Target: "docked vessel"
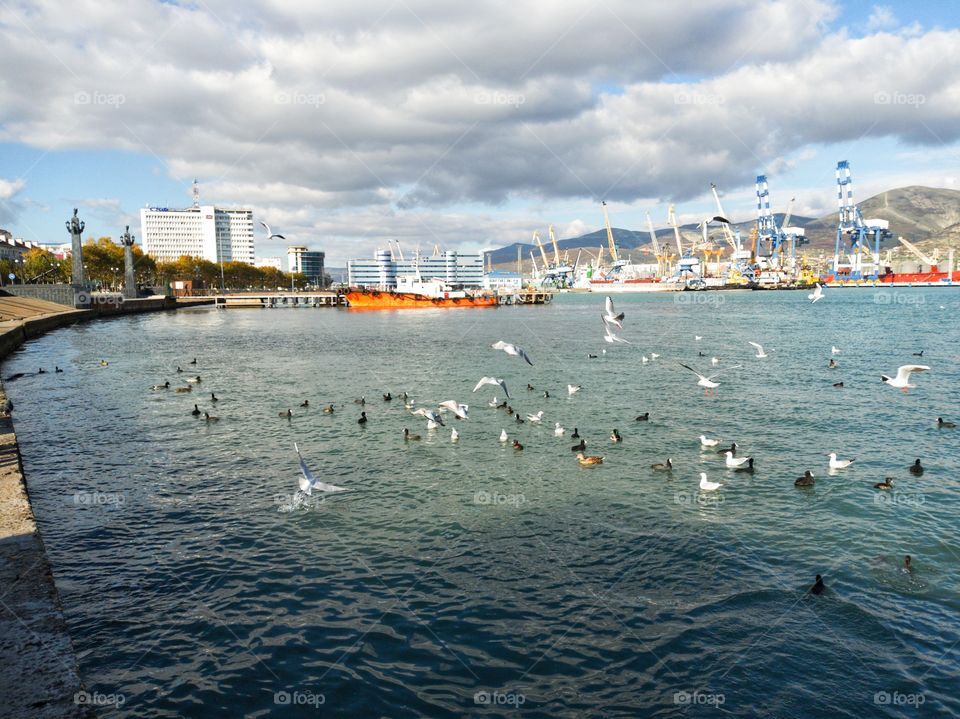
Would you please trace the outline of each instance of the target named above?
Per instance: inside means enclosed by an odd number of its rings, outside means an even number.
[[[458,290],[439,280],[421,281],[413,277],[397,277],[397,288],[391,290],[361,289],[351,289],[345,295],[350,309],[415,309],[497,307],[498,299],[495,295],[486,293],[470,293],[462,289]]]

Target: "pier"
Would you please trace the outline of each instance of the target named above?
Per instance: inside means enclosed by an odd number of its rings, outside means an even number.
[[[315,308],[324,307],[347,307],[345,295],[335,292],[320,292],[307,293],[272,293],[268,292],[220,295],[215,297],[215,304],[218,309],[233,308],[267,308],[290,307],[296,308],[305,307]]]
[[[500,295],[498,297],[500,305],[509,305],[513,306],[526,305],[543,305],[548,304],[552,301],[554,293],[549,291],[524,289],[513,293]]]

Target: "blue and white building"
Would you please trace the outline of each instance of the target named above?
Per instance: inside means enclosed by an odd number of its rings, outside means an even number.
[[[484,259],[482,253],[462,253],[452,250],[430,257],[416,256],[410,259],[397,259],[390,250],[377,250],[372,260],[351,260],[347,261],[348,275],[348,285],[355,287],[375,287],[381,289],[396,289],[398,276],[419,276],[425,281],[438,279],[448,284],[472,287],[482,287],[484,283]]]

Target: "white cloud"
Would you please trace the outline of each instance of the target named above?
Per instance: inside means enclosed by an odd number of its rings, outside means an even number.
[[[889,6],[875,5],[872,10],[867,22],[867,28],[871,31],[877,31],[890,30],[896,28],[899,24],[898,20]]]
[[[224,0],[189,6],[144,2],[126,6],[123,23],[92,0],[81,0],[69,17],[54,0],[0,6],[0,64],[18,68],[0,87],[0,139],[46,148],[115,148],[157,156],[185,186],[197,175],[206,201],[246,205],[291,236],[312,237],[334,257],[367,252],[391,235],[407,242],[466,247],[526,240],[532,220],[517,205],[557,207],[579,201],[682,201],[701,196],[710,180],[730,189],[750,184],[756,172],[784,172],[809,158],[810,146],[885,137],[930,147],[954,143],[960,135],[960,32],[872,34],[858,40],[823,29],[836,13],[832,3],[819,0],[703,0],[695,13],[683,5],[624,1],[475,6],[420,0],[384,5],[365,0],[343,3],[263,0],[238,8]],[[870,22],[890,22],[879,5]]]

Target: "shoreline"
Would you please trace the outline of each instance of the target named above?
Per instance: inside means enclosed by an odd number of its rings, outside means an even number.
[[[80,676],[78,663],[54,577],[32,507],[10,406],[4,385],[0,382],[0,697],[6,716],[16,719],[88,719],[96,715]],[[57,309],[50,303],[35,304],[33,315],[0,322],[0,360],[4,360],[28,340],[76,323],[146,312],[165,311],[213,304],[213,300],[201,299],[182,301],[162,297],[133,300],[92,310]],[[23,305],[15,298],[0,298],[0,304],[9,299],[7,311],[23,312]]]

